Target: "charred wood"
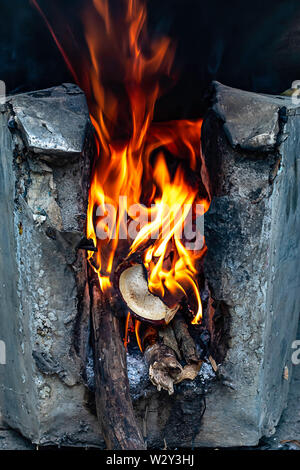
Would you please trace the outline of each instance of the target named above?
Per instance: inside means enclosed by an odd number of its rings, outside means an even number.
[[[95,392],[97,415],[102,428],[104,439],[108,449],[133,450],[138,450],[145,449],[143,438],[135,417],[132,403],[129,391],[129,384],[126,365],[126,354],[123,342],[121,336],[121,320],[115,317],[112,311],[109,299],[105,299],[100,290],[97,282],[93,282],[92,291],[92,312],[94,343],[95,369]]]

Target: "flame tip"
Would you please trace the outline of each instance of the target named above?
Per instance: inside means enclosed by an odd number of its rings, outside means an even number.
[[[36,0],[31,1],[45,21],[52,36],[75,80],[85,92],[89,107],[91,121],[95,130],[95,156],[89,193],[87,216],[87,236],[93,240],[98,252],[87,252],[88,260],[98,276],[101,292],[108,292],[112,287],[111,274],[115,268],[116,254],[120,248],[119,239],[128,243],[128,250],[130,254],[142,249],[152,239],[151,246],[144,250],[144,262],[148,272],[149,290],[163,298],[171,295],[175,300],[192,292],[198,304],[197,314],[191,323],[196,324],[202,319],[202,308],[199,290],[196,280],[197,274],[197,262],[205,253],[205,247],[200,250],[187,249],[183,240],[184,223],[190,218],[193,223],[193,212],[189,208],[201,203],[204,207],[203,212],[208,210],[210,199],[208,175],[201,149],[201,132],[203,120],[177,120],[160,123],[153,122],[155,104],[161,92],[160,77],[170,75],[174,60],[175,46],[169,36],[150,38],[147,29],[147,12],[145,0],[129,0],[125,3],[124,15],[112,14],[108,0],[92,0],[92,10],[88,9],[84,16],[86,45],[88,53],[80,67],[74,67],[45,15]],[[207,194],[205,198],[200,198],[197,187],[188,180],[186,167],[190,171],[199,172]],[[112,67],[115,79],[116,70],[123,81],[121,94],[106,84],[112,81]],[[131,206],[137,206],[141,213],[148,217],[144,223],[128,211]],[[136,234],[132,237],[126,232],[129,223],[123,220],[128,215],[130,222],[136,223]],[[176,168],[173,172],[168,166],[166,154],[173,155]],[[146,208],[141,202],[147,195],[149,204]],[[118,204],[123,195],[127,197],[127,203]],[[153,152],[158,152],[153,164]],[[137,333],[140,324],[136,321]]]

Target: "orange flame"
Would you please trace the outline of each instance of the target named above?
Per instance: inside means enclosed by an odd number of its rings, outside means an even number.
[[[135,332],[138,345],[141,352],[143,353],[143,349],[142,347],[141,340],[139,332],[141,324],[142,323],[138,320],[135,320]]]
[[[108,0],[92,0],[93,7],[86,9],[84,16],[85,36],[89,54],[84,59],[84,67],[75,72],[68,57],[56,37],[51,26],[47,23],[54,38],[76,80],[86,93],[92,122],[95,128],[97,153],[94,164],[90,188],[87,221],[87,237],[93,239],[98,249],[98,253],[88,252],[89,259],[93,258],[93,267],[98,273],[101,291],[110,292],[115,264],[120,253],[133,253],[139,250],[144,253],[144,264],[148,271],[149,289],[172,306],[184,296],[194,295],[197,306],[193,323],[201,322],[202,315],[201,299],[197,282],[198,262],[204,255],[206,249],[188,249],[182,235],[184,224],[188,217],[195,218],[197,204],[203,206],[203,213],[207,211],[210,201],[207,173],[201,150],[201,132],[202,120],[193,121],[185,120],[160,123],[153,123],[155,104],[162,90],[160,85],[162,77],[170,76],[175,52],[173,42],[168,37],[148,38],[146,8],[140,0],[127,0],[122,11],[111,13]],[[128,221],[136,222],[137,232],[133,240],[127,235]],[[193,171],[199,175],[200,180],[192,183],[188,177]],[[170,171],[166,162],[171,155],[176,168]],[[138,222],[142,214],[146,223]],[[200,196],[199,181],[203,192]],[[99,232],[105,236],[98,237]],[[137,334],[139,326],[136,322]]]

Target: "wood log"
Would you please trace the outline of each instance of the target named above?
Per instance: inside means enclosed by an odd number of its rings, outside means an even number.
[[[178,384],[184,380],[193,380],[198,374],[202,366],[203,362],[198,355],[194,341],[188,331],[188,327],[183,316],[178,312],[170,325],[160,330],[158,335],[160,339],[146,348],[144,353],[145,359],[149,367],[149,377],[152,383],[157,387],[158,391],[167,390],[170,395],[174,393],[174,384]],[[181,360],[182,356],[187,364],[183,368],[178,360]]]
[[[178,384],[184,380],[194,380],[198,374],[202,366],[203,362],[202,360],[189,364],[183,367],[181,365],[178,361],[175,353],[171,348],[160,342],[158,342],[153,345],[148,347],[145,351],[145,359],[149,367],[149,377],[152,384],[156,387],[158,391],[165,390],[171,395],[174,393],[174,385]]]
[[[182,359],[182,354],[181,354],[177,340],[172,326],[172,321],[171,323],[164,327],[165,328],[160,328],[158,331],[158,335],[161,340],[162,343],[169,347],[175,352],[178,359],[180,362]]]
[[[158,391],[166,390],[170,395],[174,393],[174,384],[179,383],[183,380],[188,379],[193,380],[197,375],[202,365],[202,361],[198,357],[195,344],[188,331],[188,327],[182,315],[177,312],[181,304],[177,304],[175,308],[170,308],[158,297],[152,294],[148,288],[147,278],[142,264],[130,260],[126,260],[122,264],[118,266],[115,277],[115,283],[119,291],[131,313],[140,319],[153,324],[157,327],[161,326],[158,340],[151,334],[151,343],[145,346],[145,338],[140,341],[143,346],[145,359],[149,368],[149,377],[153,385],[157,387]],[[180,363],[182,355],[187,364],[184,369]]]
[[[121,336],[121,321],[113,315],[109,299],[105,299],[99,288],[98,282],[93,282],[92,289],[92,311],[94,342],[95,368],[96,400],[96,406],[98,418],[102,428],[104,439],[109,450],[115,449],[124,450],[142,450],[146,448],[142,435],[136,420],[130,395],[126,363],[126,354],[123,342]]]
[[[148,283],[145,270],[142,264],[135,263],[122,271],[119,277],[119,290],[128,308],[132,313],[134,315],[142,321],[146,321],[155,324],[167,324],[172,320],[180,305],[177,305],[173,308],[169,308],[159,297],[151,293],[148,288]]]
[[[187,364],[199,363],[200,358],[197,353],[195,343],[190,334],[188,330],[188,326],[181,312],[177,312],[177,313],[173,320],[172,325],[178,345]]]

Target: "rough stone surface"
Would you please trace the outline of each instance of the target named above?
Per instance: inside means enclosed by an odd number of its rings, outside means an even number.
[[[295,341],[300,308],[299,288],[300,282],[300,248],[299,187],[300,121],[291,99],[284,99],[253,94],[215,84],[215,104],[205,120],[203,131],[203,147],[213,185],[213,200],[205,221],[205,231],[208,250],[205,265],[206,276],[211,286],[216,304],[224,304],[230,316],[230,334],[229,347],[225,360],[219,370],[219,379],[211,384],[211,391],[207,395],[207,408],[195,444],[201,446],[243,446],[256,445],[261,437],[273,434],[286,403],[291,376],[286,381],[283,377],[285,366],[291,371],[292,342]]]
[[[27,148],[36,153],[44,153],[54,155],[51,159],[66,157],[70,159],[74,154],[78,156],[81,152],[83,147],[85,136],[86,127],[88,122],[88,111],[84,95],[76,85],[70,84],[64,84],[61,86],[19,95],[7,100],[12,104],[14,118],[25,142]]]
[[[214,81],[215,93],[215,101],[213,109],[223,122],[223,127],[230,144],[234,147],[239,147],[246,150],[267,152],[275,149],[279,135],[278,110],[287,105],[290,109],[297,108],[297,104],[293,104],[291,100],[286,101],[285,97],[258,94],[228,87]]]
[[[84,269],[84,264],[76,263],[76,245],[84,234],[88,184],[88,178],[84,155],[87,150],[86,136],[89,124],[87,107],[83,93],[73,85],[65,85],[48,90],[11,97],[0,112],[0,205],[2,221],[0,232],[0,326],[1,338],[6,344],[7,365],[0,365],[0,405],[3,421],[36,444],[93,445],[101,446],[102,442],[95,414],[88,408],[86,387],[82,384],[80,362],[74,350],[74,332],[78,315],[78,294],[76,280],[76,269]]]
[[[283,413],[278,425],[275,433],[272,437],[263,440],[264,447],[268,449],[285,449],[300,450],[300,364],[294,364],[289,372],[292,376],[288,398],[287,406]],[[300,325],[299,323],[298,334],[297,339],[300,340]],[[300,358],[299,352],[296,357]]]
[[[6,429],[8,430],[0,430],[0,450],[34,450],[35,446],[29,441],[25,439],[18,433],[17,432],[10,429]]]

